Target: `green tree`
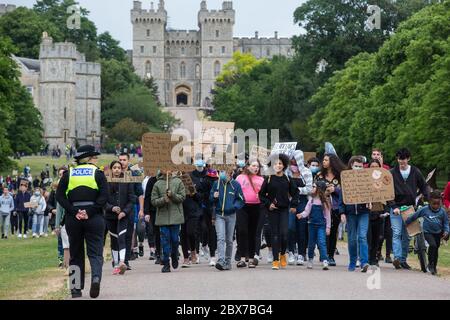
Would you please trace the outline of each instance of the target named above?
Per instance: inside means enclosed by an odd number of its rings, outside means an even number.
[[[114,93],[128,88],[142,82],[140,78],[133,72],[133,69],[129,62],[124,61],[120,61],[113,59],[108,60],[102,59],[100,61],[102,69],[101,74],[101,79],[102,101],[103,101],[109,97]],[[102,110],[108,109],[102,103]]]
[[[115,124],[108,132],[109,137],[113,139],[122,143],[135,143],[141,140],[143,134],[148,133],[149,129],[148,125],[144,123],[140,123],[136,122],[129,118],[124,118]]]
[[[144,85],[149,89],[152,96],[154,100],[159,105],[157,106],[161,106],[159,99],[158,91],[158,87],[153,77],[149,77],[151,78],[146,78],[144,81]]]
[[[120,42],[116,40],[111,36],[109,32],[104,32],[97,37],[97,43],[100,53],[100,57],[103,59],[114,59],[118,61],[125,62],[127,58],[125,50],[120,47]]]

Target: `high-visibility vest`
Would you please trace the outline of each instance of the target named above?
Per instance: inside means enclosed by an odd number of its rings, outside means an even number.
[[[83,164],[69,169],[69,182],[68,187],[66,191],[66,196],[71,191],[79,187],[87,187],[96,190],[100,190],[95,179],[95,174],[98,169],[95,165],[89,164]]]

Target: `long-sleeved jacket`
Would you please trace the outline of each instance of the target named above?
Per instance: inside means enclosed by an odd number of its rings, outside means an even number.
[[[15,207],[14,203],[14,199],[9,193],[6,197],[2,194],[0,197],[0,214],[7,215],[11,213],[14,209]]]
[[[298,205],[298,190],[295,182],[293,181],[285,175],[281,176],[272,175],[265,178],[263,184],[259,193],[259,196],[263,204],[269,209],[271,203],[274,203],[279,209],[294,208],[296,209]]]
[[[444,201],[444,205],[446,208],[450,208],[450,183],[449,181],[446,187],[445,187],[443,199]]]
[[[312,189],[313,179],[311,170],[304,165],[304,155],[303,151],[297,149],[294,153],[294,157],[296,161],[301,174],[301,178],[304,182],[304,186],[298,188],[299,190],[299,195],[307,196],[312,194]]]
[[[29,209],[24,207],[24,203],[29,202],[30,202],[31,196],[31,195],[28,191],[22,192],[23,191],[18,191],[15,198],[15,207],[16,211],[23,212],[28,212],[29,210]]]
[[[65,224],[65,211],[62,206],[58,203],[57,202],[56,209],[55,226],[57,229]]]
[[[443,232],[449,233],[449,222],[447,214],[444,209],[445,208],[440,207],[439,210],[435,211],[428,205],[423,207],[417,211],[404,222],[407,224],[409,224],[414,221],[420,217],[424,217],[423,225],[423,229],[424,233],[440,234]]]
[[[242,191],[241,185],[235,180],[230,180],[225,183],[222,181],[215,181],[212,188],[210,192],[210,196],[209,200],[211,204],[215,206],[215,210],[213,212],[213,219],[217,215],[221,215],[221,216],[234,214],[245,205],[245,200],[244,195]],[[219,198],[214,198],[214,193],[219,191]]]
[[[323,213],[326,223],[326,228],[329,229],[331,228],[331,212],[329,208],[328,208],[324,205],[323,204],[319,198],[311,198],[307,203],[303,212],[299,213],[303,218],[307,218],[310,216],[312,207],[314,205],[318,205],[322,206]]]
[[[152,205],[151,201],[151,197],[152,191],[154,186],[157,181],[157,177],[150,177],[147,181],[146,187],[143,189],[145,189],[144,198],[144,215],[152,215],[156,214],[156,208]]]
[[[425,179],[419,169],[411,165],[411,170],[406,182],[402,176],[398,165],[390,171],[393,177],[394,185],[395,199],[387,204],[393,209],[399,208],[402,206],[416,206],[416,198],[418,194],[417,190],[419,189],[419,193],[423,194],[426,201],[428,198],[428,194],[427,185]]]
[[[165,198],[167,191],[166,175],[161,174],[156,178],[158,179],[153,188],[151,195],[151,202],[154,207],[156,207],[156,214],[155,225],[160,226],[165,226],[183,224],[184,222],[184,217],[182,204],[186,197],[186,191],[181,179],[177,177],[169,177],[169,189],[172,193],[168,203],[166,203]]]
[[[340,214],[351,215],[357,215],[368,214],[371,212],[370,211],[367,204],[345,204],[343,201],[343,197],[342,193],[340,193],[339,204],[339,212]]]
[[[105,219],[112,220],[117,220],[118,214],[112,211],[112,208],[116,206],[120,208],[121,212],[125,213],[127,217],[133,213],[133,209],[136,197],[134,193],[134,188],[133,184],[127,183],[108,183],[108,199],[105,206]]]
[[[38,205],[37,207],[32,209],[33,214],[41,215],[45,215],[44,214],[46,207],[46,202],[44,196],[41,195],[37,197],[38,196],[33,195],[30,200],[30,202],[34,202],[39,204]]]

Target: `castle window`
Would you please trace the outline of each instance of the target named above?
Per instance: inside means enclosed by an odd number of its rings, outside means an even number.
[[[185,55],[185,47],[182,47],[181,50],[181,54],[184,55]]]
[[[222,46],[222,54],[225,54],[226,50],[226,47],[224,46]]]
[[[214,77],[218,77],[221,71],[221,66],[219,61],[216,61],[214,65]]]
[[[153,46],[153,52],[155,55],[157,51],[157,47],[155,46]]]
[[[67,132],[68,134],[67,130],[64,130],[64,143],[67,143]]]
[[[92,111],[92,123],[94,121],[95,117],[95,113],[96,112]]]
[[[170,55],[170,47],[166,47],[166,54],[169,55]]]
[[[151,76],[151,62],[149,61],[147,61],[145,65],[145,77],[150,78]]]
[[[196,55],[199,55],[200,53],[200,49],[198,46],[196,49]]]
[[[216,29],[216,38],[218,38],[220,34],[218,29],[217,31]]]
[[[144,52],[144,46],[140,46],[140,53],[143,54]]]
[[[209,53],[212,54],[213,52],[213,47],[211,46],[209,46]]]
[[[165,75],[166,73],[166,79],[170,79],[170,77],[171,69],[170,64],[166,64]]]
[[[197,63],[195,70],[195,75],[196,79],[200,79],[201,73],[200,65],[198,64]]]
[[[64,108],[64,120],[66,120],[67,116],[67,108]]]
[[[95,82],[93,82],[92,85],[92,93],[95,93]]]
[[[147,37],[151,36],[150,35],[150,29],[147,29]]]
[[[180,66],[180,78],[184,79],[186,76],[186,66],[184,62],[182,62]]]
[[[270,56],[271,53],[270,48],[267,48],[266,51],[266,55],[269,56]]]

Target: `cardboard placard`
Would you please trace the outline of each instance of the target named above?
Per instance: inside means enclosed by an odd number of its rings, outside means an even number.
[[[197,192],[195,186],[189,173],[184,173],[180,176],[179,176],[183,183],[185,187],[186,191],[187,194],[192,195],[196,194]]]
[[[296,150],[297,142],[287,142],[285,143],[275,143],[274,147],[272,149],[271,154],[287,154],[291,159],[295,151]]]
[[[317,153],[315,152],[304,152],[304,160],[306,164],[308,160],[314,158],[318,157],[317,156]]]
[[[114,178],[111,176],[106,174],[107,182],[118,183],[142,183],[145,177],[144,175],[137,176],[133,176],[131,171],[126,171],[128,172],[125,172],[123,177],[119,178]]]
[[[407,231],[409,236],[412,237],[422,232],[422,230],[421,225],[419,220],[416,220],[414,221],[406,227]],[[401,215],[404,222],[408,218],[415,213],[414,207],[412,206],[410,206],[407,210],[401,211]]]
[[[18,174],[18,170],[13,170],[12,173],[13,176],[17,176]]]
[[[268,160],[271,152],[270,150],[263,147],[257,146],[258,145],[253,145],[251,150],[250,153],[249,159],[257,159],[260,161],[261,165],[265,165],[270,161]]]
[[[186,164],[174,164],[171,157],[172,149],[180,142],[176,141],[171,141],[171,135],[166,133],[145,133],[142,138],[143,162],[144,171],[146,176],[155,176],[158,170],[166,171],[170,170],[175,171],[190,171],[193,169],[192,165]]]
[[[394,188],[392,175],[389,171],[383,168],[366,168],[368,169],[356,170],[345,170],[341,172],[341,182],[343,197],[344,204],[358,204],[390,201],[394,199]]]
[[[24,208],[36,208],[38,207],[38,203],[36,202],[25,202],[24,204]]]
[[[201,126],[201,133],[200,137],[203,144],[218,144],[227,145],[231,144],[232,134],[234,131],[235,122],[202,121]]]

